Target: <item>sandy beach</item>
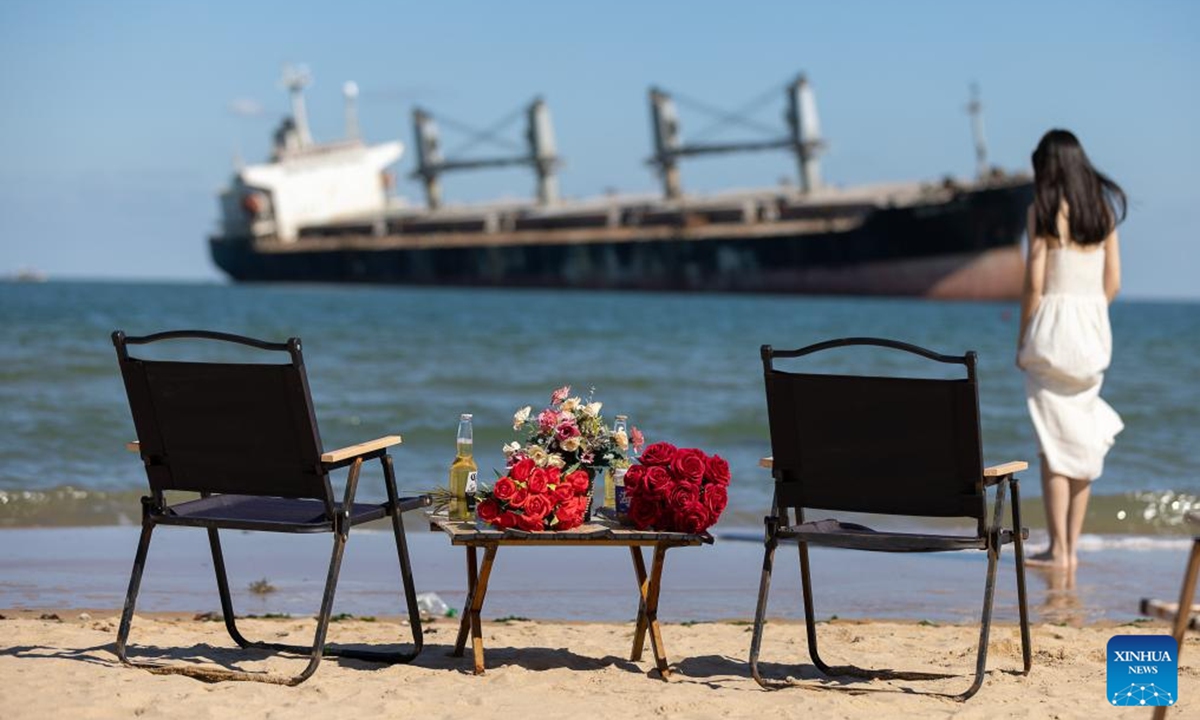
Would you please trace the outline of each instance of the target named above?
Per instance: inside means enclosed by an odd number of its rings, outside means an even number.
[[[484,676],[472,676],[469,659],[449,655],[457,624],[446,619],[427,623],[427,647],[412,665],[385,666],[328,657],[310,681],[295,687],[243,682],[208,683],[177,675],[158,675],[118,664],[113,649],[118,613],[98,611],[5,610],[0,625],[0,706],[9,720],[54,716],[66,718],[309,717],[318,712],[345,717],[479,717],[718,718],[762,716],[840,718],[896,717],[1031,718],[1149,717],[1149,709],[1112,708],[1105,700],[1105,644],[1113,634],[1157,634],[1165,631],[1158,623],[1072,627],[1036,624],[1034,667],[1029,677],[1019,676],[1020,644],[1014,624],[994,627],[986,683],[974,698],[964,704],[935,695],[962,691],[969,683],[978,628],[968,625],[834,621],[821,624],[823,647],[831,660],[899,669],[956,674],[951,679],[930,681],[868,681],[820,678],[805,654],[802,623],[770,622],[763,649],[764,670],[773,676],[793,676],[803,687],[766,692],[751,679],[746,661],[751,629],[743,621],[663,625],[664,639],[674,673],[670,683],[660,681],[651,661],[629,662],[633,623],[562,623],[492,619],[484,624],[489,669]],[[304,659],[235,650],[221,623],[179,614],[137,615],[132,640],[135,656],[146,660],[197,663],[256,671],[298,672]],[[342,620],[331,627],[332,642],[390,643],[408,631],[400,619]],[[1180,702],[1171,717],[1194,717],[1200,692],[1200,638],[1190,637],[1184,650],[1179,680]],[[249,635],[291,642],[308,642],[313,621],[290,619],[246,619],[239,624]]]

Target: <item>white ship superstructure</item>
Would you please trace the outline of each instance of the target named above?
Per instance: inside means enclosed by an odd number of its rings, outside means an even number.
[[[308,74],[302,70],[285,72],[285,82],[292,96],[292,117],[284,119],[275,133],[271,162],[243,166],[237,170],[229,186],[220,196],[224,234],[228,236],[273,237],[277,242],[292,243],[299,238],[301,228],[334,224],[374,217],[382,218],[387,207],[391,176],[387,169],[400,159],[404,147],[396,141],[367,146],[358,136],[355,106],[357,89],[351,82],[345,85],[347,138],[325,143],[314,143],[308,128],[302,91],[308,80]]]

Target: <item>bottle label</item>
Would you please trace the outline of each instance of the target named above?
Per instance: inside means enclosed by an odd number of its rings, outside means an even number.
[[[628,514],[629,510],[629,499],[625,491],[625,475],[628,468],[619,468],[614,473],[614,493],[615,507],[619,516]]]
[[[473,510],[476,504],[476,500],[475,495],[478,489],[477,482],[477,471],[470,471],[467,476],[465,487],[466,503],[468,509]]]

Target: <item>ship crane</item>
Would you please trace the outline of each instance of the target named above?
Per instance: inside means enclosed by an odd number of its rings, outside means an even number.
[[[649,93],[656,154],[647,161],[658,168],[666,199],[676,199],[682,195],[678,164],[679,158],[714,154],[783,149],[791,150],[797,157],[802,192],[808,194],[821,186],[821,177],[818,157],[827,145],[821,138],[814,94],[805,76],[801,74],[786,86],[787,109],[785,116],[788,128],[788,136],[763,140],[716,143],[695,142],[685,145],[681,139],[678,116],[672,96],[657,88],[651,88]],[[776,132],[742,116],[753,106],[760,104],[763,98],[756,99],[740,112],[729,113],[708,107],[702,103],[679,96],[680,101],[717,117],[719,121],[709,128],[735,123],[771,134]],[[773,97],[778,90],[772,89],[767,97]]]
[[[445,158],[441,151],[438,127],[432,115],[421,108],[415,108],[413,114],[417,167],[410,177],[422,179],[429,208],[436,209],[441,206],[440,175],[444,172],[523,165],[532,166],[537,177],[538,203],[549,206],[557,203],[559,195],[556,171],[560,164],[548,107],[539,96],[527,106],[507,116],[487,130],[480,131],[442,117],[444,123],[469,132],[474,135],[459,151],[485,140],[511,148],[517,147],[497,137],[496,133],[522,113],[526,116],[527,126],[526,134],[527,149],[514,156],[472,159],[453,159],[459,152],[450,153],[451,158]]]
[[[989,174],[988,153],[982,113],[983,107],[980,98],[980,91],[978,83],[972,83],[970,87],[970,99],[966,108],[971,120],[973,140],[975,149],[976,167],[976,175],[978,180],[985,180]]]

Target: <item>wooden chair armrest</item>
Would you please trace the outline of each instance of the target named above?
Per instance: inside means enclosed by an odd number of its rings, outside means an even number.
[[[140,452],[140,441],[130,441],[125,444],[125,449],[128,451],[137,453]]]
[[[760,459],[758,463],[760,467],[768,469],[773,469],[773,456],[768,456]]]
[[[321,455],[321,462],[326,463],[336,463],[370,453],[388,447],[400,444],[402,440],[401,436],[395,435],[389,435],[369,441],[327,452]]]
[[[1029,466],[1027,462],[1021,461],[1013,461],[984,468],[983,475],[986,478],[999,477],[1012,474],[1026,470]]]

